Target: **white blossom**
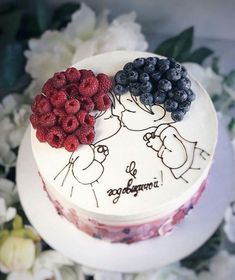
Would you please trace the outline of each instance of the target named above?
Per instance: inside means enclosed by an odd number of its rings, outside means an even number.
[[[0,198],[0,225],[2,225],[7,222],[12,220],[15,217],[16,213],[16,209],[12,207],[7,207],[5,200],[1,197]]]
[[[12,181],[5,178],[0,178],[0,197],[3,198],[7,206],[10,206],[17,201],[18,201],[18,194],[17,189],[15,185]]]

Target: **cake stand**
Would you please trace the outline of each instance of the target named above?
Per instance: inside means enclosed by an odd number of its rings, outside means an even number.
[[[176,228],[173,232],[166,236],[151,239],[129,245],[125,244],[111,244],[91,237],[80,231],[73,225],[57,214],[52,204],[43,190],[42,185],[32,153],[30,141],[30,129],[26,132],[20,147],[17,164],[17,181],[21,202],[27,216],[32,224],[47,243],[53,248],[74,261],[83,265],[97,269],[110,271],[123,272],[139,272],[157,268],[181,259],[187,256],[203,244],[214,232],[222,221],[226,207],[230,201],[232,195],[233,179],[233,153],[231,143],[225,128],[220,121],[219,130],[219,138],[214,161],[209,177],[209,184],[196,207]]]

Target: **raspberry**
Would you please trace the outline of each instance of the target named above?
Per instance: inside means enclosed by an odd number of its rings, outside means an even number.
[[[98,80],[94,77],[88,77],[84,79],[83,79],[79,85],[79,92],[81,95],[90,97],[94,95],[97,92],[99,84]]]
[[[61,124],[62,120],[66,115],[67,117],[67,115],[64,109],[62,108],[54,108],[53,111],[54,115],[55,114],[59,125]]]
[[[64,142],[64,146],[66,150],[70,152],[74,152],[79,146],[79,142],[77,137],[74,135],[71,135],[67,136],[67,137]]]
[[[80,102],[76,99],[71,99],[67,101],[66,101],[65,105],[65,109],[66,113],[71,114],[75,114],[79,111],[80,107]]]
[[[77,119],[74,115],[69,115],[65,117],[62,120],[62,126],[63,130],[67,133],[71,133],[75,131],[78,127],[79,123]]]
[[[87,115],[85,118],[85,124],[89,125],[90,126],[94,126],[94,125],[96,121],[95,117],[88,114]]]
[[[52,79],[52,84],[54,88],[59,89],[63,87],[66,83],[66,78],[63,72],[57,72],[59,73],[55,73]]]
[[[95,76],[92,70],[81,69],[80,71],[81,75],[81,79],[84,79],[90,77],[94,77]]]
[[[47,113],[51,112],[52,108],[51,104],[48,98],[43,97],[38,103],[37,106],[38,112],[41,114]]]
[[[76,115],[79,122],[79,124],[83,125],[84,124],[91,125],[89,126],[94,126],[95,122],[96,121],[94,116],[89,115],[88,112],[84,111],[86,110],[81,110],[76,114],[78,115]]]
[[[44,84],[42,88],[42,92],[48,97],[51,97],[55,91],[55,87],[54,89],[52,79],[51,77],[50,80],[49,78],[45,84]]]
[[[94,104],[91,98],[83,96],[79,96],[80,106],[81,109],[87,111],[87,112],[91,112],[94,108],[95,105]]]
[[[61,127],[55,126],[50,129],[47,136],[47,141],[49,145],[55,148],[59,148],[62,147],[65,139],[65,134]]]
[[[37,129],[36,134],[37,139],[41,142],[46,142],[48,130],[45,128],[41,127]]]
[[[38,104],[43,97],[43,95],[39,94],[41,95],[36,95],[31,106],[32,113],[33,111],[34,113],[37,112],[38,108],[37,109]]]
[[[39,122],[42,127],[49,127],[47,128],[54,126],[56,122],[56,117],[54,113],[51,112],[49,113],[44,114],[39,117]]]
[[[67,94],[70,98],[75,98],[79,96],[79,88],[77,84],[73,83],[70,84],[65,86],[63,89]]]
[[[110,90],[112,86],[112,82],[110,78],[105,74],[103,73],[101,73],[97,75],[96,78],[98,79],[99,83],[98,91],[102,91],[106,92]]]
[[[97,93],[93,98],[93,100],[95,105],[95,109],[99,110],[100,111],[104,111],[111,107],[111,101],[108,95],[105,93],[101,91],[102,92]]]
[[[40,126],[39,119],[38,115],[36,113],[32,113],[34,114],[31,114],[30,119],[30,121],[34,129],[36,129]]]
[[[80,127],[79,128],[76,132],[76,136],[77,136],[80,143],[83,144],[90,144],[94,141],[95,135],[94,128],[93,126],[89,126],[84,124]]]
[[[50,100],[53,106],[57,108],[59,108],[63,107],[66,101],[67,101],[67,97],[65,92],[61,90],[62,91],[59,91],[50,98]]]
[[[81,76],[81,75],[80,71],[73,67],[69,68],[65,71],[65,76],[67,80],[67,81],[72,82],[76,82],[80,80]]]

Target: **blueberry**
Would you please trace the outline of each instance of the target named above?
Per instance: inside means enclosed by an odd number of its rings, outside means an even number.
[[[153,95],[149,93],[142,93],[140,96],[140,101],[145,105],[153,105]]]
[[[191,104],[191,102],[187,100],[181,103],[179,103],[178,108],[179,109],[185,112],[185,113],[189,111]]]
[[[117,84],[124,85],[124,86],[127,85],[127,81],[128,82],[126,73],[122,70],[120,71],[119,71],[116,73],[114,78]]]
[[[119,84],[116,84],[114,88],[114,93],[118,95],[121,95],[125,93],[126,91],[127,93],[127,89],[123,86]]]
[[[168,93],[167,91],[167,97],[171,99],[174,99],[174,92],[173,91],[169,91]]]
[[[175,63],[177,63],[175,59],[173,57],[169,57],[168,59],[170,62],[170,67],[174,67]]]
[[[177,90],[175,91],[174,92],[174,98],[176,101],[181,103],[182,102],[186,101],[188,97],[188,95],[186,91],[184,90]]]
[[[161,79],[160,81],[159,79],[158,85],[158,89],[162,91],[170,91],[172,89],[172,85],[171,82],[166,79]]]
[[[152,89],[152,85],[148,80],[147,82],[141,83],[140,87],[141,91],[145,93],[146,92],[150,92]]]
[[[187,71],[185,67],[183,66],[181,66],[181,77],[184,78],[187,76]]]
[[[165,92],[157,91],[156,93],[155,91],[153,98],[154,96],[154,104],[163,104],[165,102],[167,95]]]
[[[158,58],[156,57],[148,57],[148,59],[147,57],[145,61],[147,65],[150,64],[156,65]]]
[[[130,83],[129,86],[129,90],[132,95],[137,96],[141,95],[142,93],[140,89],[140,83]]]
[[[154,72],[155,70],[155,65],[153,64],[148,64],[144,66],[144,72],[149,73],[149,74]]]
[[[150,77],[147,73],[141,73],[139,77],[140,82],[144,83],[145,82],[149,81]]]
[[[181,64],[175,61],[173,62],[171,62],[170,66],[171,68],[175,68],[176,70],[181,71],[182,66],[181,65]]]
[[[138,79],[138,72],[137,72],[133,70],[127,73],[128,81],[131,82],[136,82]]]
[[[157,64],[158,67],[161,72],[165,72],[166,71],[170,68],[170,61],[167,59],[160,59]]]
[[[123,68],[124,71],[128,73],[129,72],[133,70],[134,66],[132,62],[129,62],[125,64]]]
[[[151,73],[151,78],[155,81],[159,81],[161,78],[161,73],[158,71],[154,71],[156,72]]]
[[[171,114],[172,119],[177,122],[182,120],[184,118],[185,112],[182,110],[176,109],[178,110],[176,110],[173,112]]]
[[[174,111],[178,108],[178,104],[175,100],[171,99],[167,99],[164,104],[165,110],[169,112],[173,112]]]
[[[167,79],[169,79],[171,81],[176,81],[180,79],[181,78],[181,74],[180,71],[175,68],[170,68],[172,69],[167,70],[166,75]]]
[[[194,92],[190,89],[188,89],[187,92],[188,96],[187,100],[191,102],[191,101],[195,100],[196,96]]]
[[[176,85],[178,89],[183,89],[185,90],[190,89],[191,85],[191,82],[189,78],[185,77],[186,78],[181,78],[181,79],[177,81]]]
[[[144,66],[145,62],[145,59],[143,58],[137,58],[133,61],[133,65],[135,69],[139,68],[143,66]]]

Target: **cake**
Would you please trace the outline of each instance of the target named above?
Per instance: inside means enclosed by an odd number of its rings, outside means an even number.
[[[113,242],[131,243],[167,234],[184,218],[197,202],[206,186],[209,172],[213,159],[217,138],[217,119],[215,110],[208,94],[196,80],[190,77],[192,91],[197,98],[192,102],[190,109],[181,121],[174,120],[174,116],[166,110],[166,107],[160,104],[152,104],[144,103],[139,96],[133,94],[128,91],[120,93],[120,88],[114,87],[107,93],[110,99],[110,107],[100,111],[94,110],[90,113],[96,120],[94,125],[95,133],[92,143],[82,144],[74,151],[70,152],[63,147],[59,148],[54,148],[44,141],[40,142],[36,134],[36,129],[31,126],[31,142],[33,154],[42,180],[43,187],[58,213],[72,223],[80,230],[93,237]],[[156,55],[145,52],[129,51],[115,51],[94,56],[83,60],[73,66],[77,69],[85,69],[92,70],[95,74],[104,73],[113,78],[128,63],[138,58],[157,57]]]

